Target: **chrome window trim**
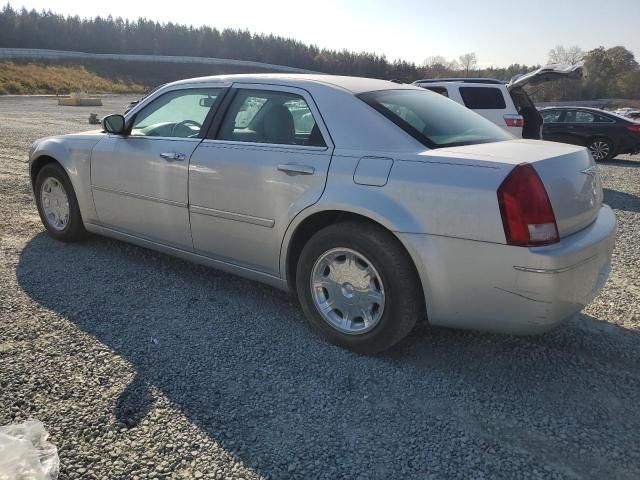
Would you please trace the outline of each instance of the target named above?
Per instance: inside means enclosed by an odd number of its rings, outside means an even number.
[[[133,139],[140,140],[142,139],[147,140],[160,140],[177,142],[178,141],[187,141],[192,142],[199,143],[203,140],[201,138],[187,137],[175,137],[155,136],[133,135],[108,134],[109,137],[124,139],[129,140]]]
[[[210,145],[212,146],[217,145],[224,146],[228,148],[235,148],[262,149],[266,148],[278,151],[286,150],[320,152],[325,152],[329,150],[329,147],[307,146],[303,145],[285,144],[266,143],[256,142],[246,142],[234,140],[202,139],[203,145]]]

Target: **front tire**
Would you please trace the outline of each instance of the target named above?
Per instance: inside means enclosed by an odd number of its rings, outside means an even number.
[[[411,260],[396,237],[382,228],[365,222],[349,221],[331,225],[317,232],[303,248],[297,265],[296,286],[299,299],[304,312],[312,327],[324,338],[332,343],[362,354],[378,353],[389,348],[404,338],[413,328],[418,318],[424,315],[424,297],[418,275]]]
[[[57,163],[49,163],[44,166],[37,175],[34,188],[36,203],[41,220],[49,235],[58,240],[66,242],[72,242],[84,239],[88,234],[84,227],[75,193],[71,183],[64,169]]]
[[[606,161],[611,160],[614,156],[614,145],[612,141],[608,139],[604,138],[593,138],[587,145],[595,161]]]

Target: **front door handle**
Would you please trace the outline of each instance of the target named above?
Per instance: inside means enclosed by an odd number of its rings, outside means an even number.
[[[171,161],[184,161],[186,157],[185,156],[185,155],[180,153],[174,152],[163,152],[165,153],[160,153],[160,157],[166,160]]]
[[[286,164],[281,164],[277,166],[277,169],[286,173],[289,174],[312,175],[315,171],[314,167],[309,166],[296,164],[292,163]]]

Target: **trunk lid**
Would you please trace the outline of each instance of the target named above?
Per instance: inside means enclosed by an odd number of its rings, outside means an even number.
[[[590,225],[597,217],[603,198],[602,186],[593,158],[586,148],[571,145],[550,142],[526,140],[514,140],[502,142],[464,146],[448,149],[437,149],[439,155],[461,156],[479,161],[512,166],[525,162],[532,164],[544,184],[554,212],[560,238],[566,237]],[[505,177],[512,168],[508,168],[504,175]]]
[[[572,65],[550,64],[528,73],[514,76],[506,86],[510,90],[515,87],[521,87],[525,85],[538,85],[550,81],[554,81],[559,79],[566,78],[578,80],[582,78],[584,73],[583,63]]]

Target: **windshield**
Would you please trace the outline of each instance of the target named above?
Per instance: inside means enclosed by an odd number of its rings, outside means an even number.
[[[515,138],[483,117],[461,105],[443,96],[423,89],[418,90],[385,90],[365,93],[357,96],[362,100],[375,109],[409,134],[429,148],[437,148],[504,141]]]

